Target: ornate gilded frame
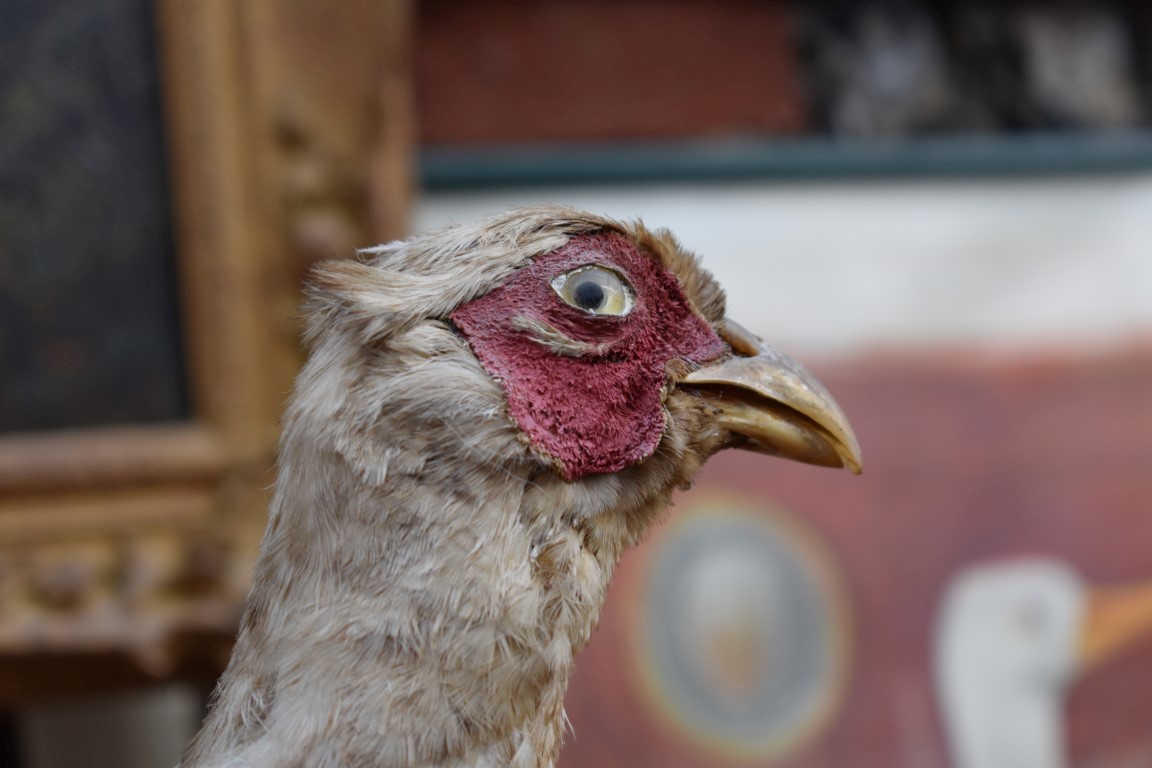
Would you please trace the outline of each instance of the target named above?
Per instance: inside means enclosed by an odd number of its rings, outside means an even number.
[[[172,676],[217,673],[235,627],[263,524],[274,459],[278,415],[299,362],[297,311],[299,278],[316,258],[351,255],[353,248],[403,234],[409,194],[410,113],[405,50],[410,12],[407,0],[354,0],[336,5],[319,0],[157,0],[157,11],[171,171],[185,351],[193,418],[185,423],[14,435],[0,437],[0,702]]]

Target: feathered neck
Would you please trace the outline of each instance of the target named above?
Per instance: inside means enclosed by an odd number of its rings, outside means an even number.
[[[628,515],[617,514],[627,481],[614,475],[565,484],[530,455],[501,411],[502,394],[446,327],[432,323],[411,333],[379,359],[352,358],[336,339],[316,352],[304,371],[286,421],[276,493],[233,658],[218,687],[211,713],[182,766],[551,766],[562,740],[562,702],[574,654],[586,641],[598,617],[607,583],[620,552],[640,535],[652,515],[639,510],[662,507],[667,492],[637,496]]]

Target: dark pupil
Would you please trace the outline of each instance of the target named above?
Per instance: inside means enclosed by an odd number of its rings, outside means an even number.
[[[573,298],[576,304],[581,308],[587,310],[594,310],[600,307],[603,303],[605,299],[605,292],[602,286],[591,280],[585,280],[577,285],[573,291]]]

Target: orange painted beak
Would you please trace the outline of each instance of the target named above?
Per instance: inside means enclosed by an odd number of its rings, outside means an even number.
[[[1152,582],[1133,585],[1097,588],[1089,593],[1087,614],[1079,641],[1078,654],[1081,670],[1090,670],[1118,655],[1138,641],[1152,634]]]

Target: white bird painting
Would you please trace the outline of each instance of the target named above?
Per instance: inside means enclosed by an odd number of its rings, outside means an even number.
[[[1121,587],[1091,588],[1072,567],[1054,559],[1029,559],[976,565],[957,574],[946,591],[936,629],[935,664],[936,686],[954,768],[1069,768],[1064,721],[1065,694],[1073,681],[1152,631],[1152,582]]]

